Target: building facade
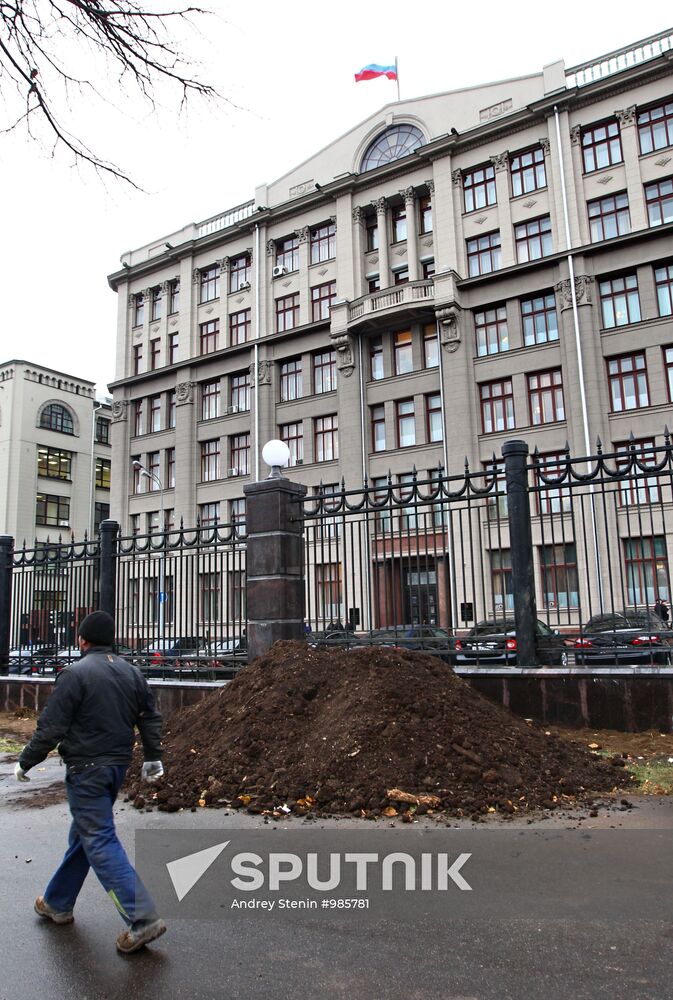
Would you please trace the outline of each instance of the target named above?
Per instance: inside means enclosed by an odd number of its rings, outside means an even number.
[[[268,473],[261,461],[261,448],[271,437],[285,440],[292,454],[287,475],[318,491],[387,480],[403,485],[414,473],[430,480],[439,470],[490,469],[506,439],[524,438],[545,457],[559,454],[568,442],[573,455],[590,455],[599,437],[605,449],[624,447],[632,434],[643,447],[661,443],[673,399],[673,85],[670,32],[569,70],[559,61],[537,74],[389,105],[275,182],[256,189],[254,200],[123,255],[121,268],[108,278],[119,299],[112,433],[116,469],[111,510],[130,534],[166,524],[228,522],[244,518],[243,485]],[[669,600],[668,539],[651,550],[658,594]],[[425,617],[442,620],[436,588],[428,565]],[[576,597],[568,583],[563,593],[539,595],[539,603],[573,608]],[[580,557],[569,549],[558,556],[569,566]],[[507,607],[506,585],[494,604]]]
[[[95,533],[101,521],[110,516],[111,470],[111,403],[96,401],[94,383],[21,360],[13,360],[0,365],[0,488],[3,495],[0,504],[0,532],[14,537],[15,545],[41,543],[60,537],[82,539]]]

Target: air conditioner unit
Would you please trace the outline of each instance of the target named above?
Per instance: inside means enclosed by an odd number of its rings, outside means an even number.
[[[239,409],[238,405],[234,404],[235,405],[230,405],[227,409],[227,413],[229,414],[238,413]]]
[[[250,289],[251,285],[249,281],[244,281],[239,284],[239,286],[238,290],[246,290]]]
[[[283,265],[277,265],[273,267],[272,274],[273,278],[279,277],[288,273],[288,269]]]
[[[227,471],[227,476],[230,477],[236,477],[240,474],[238,468],[229,468]]]

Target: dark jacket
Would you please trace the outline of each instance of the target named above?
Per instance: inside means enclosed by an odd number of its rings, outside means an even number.
[[[145,678],[139,669],[116,655],[107,647],[93,647],[83,653],[80,661],[64,668],[58,677],[52,694],[38,720],[35,733],[20,755],[19,764],[24,771],[38,765],[56,745],[66,765],[90,763],[105,764],[127,764],[130,760],[135,739],[134,726],[139,729],[145,760],[161,760],[161,714],[156,710],[152,693]]]

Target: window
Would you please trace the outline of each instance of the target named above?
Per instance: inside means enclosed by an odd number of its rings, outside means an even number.
[[[392,240],[393,244],[407,240],[407,225],[406,206],[404,204],[391,207]]]
[[[511,554],[509,549],[501,549],[490,552],[491,568],[491,579],[494,608],[497,613],[514,610],[513,583],[513,578],[511,562]]]
[[[553,481],[557,480],[567,483],[569,479],[566,475],[567,465],[567,457],[565,453],[552,453],[539,456],[540,462],[540,471],[545,480],[552,481],[548,483],[538,477],[534,484],[540,488],[537,494],[538,508],[540,515],[546,515],[570,512],[572,508],[572,497],[570,487],[559,485],[553,485]]]
[[[668,390],[669,401],[673,403],[673,347],[667,347],[663,349],[664,351],[664,363],[666,374],[666,378]]]
[[[141,473],[141,469],[134,463],[140,463],[140,455],[133,455],[130,459],[131,463],[132,479],[132,485],[133,493],[137,494],[141,493],[141,484],[144,477]]]
[[[521,312],[525,346],[531,346],[558,340],[558,325],[555,295],[551,292],[521,301]]]
[[[155,622],[155,609],[158,592],[158,582],[157,578],[154,574],[148,581],[150,589],[149,597],[150,609],[150,620]],[[159,530],[160,524],[160,511],[153,511],[146,514],[147,534],[150,534]]]
[[[395,405],[397,436],[397,446],[401,448],[416,445],[414,399],[403,400],[396,401]]]
[[[166,603],[167,605],[165,615],[167,621],[170,614],[168,608],[172,605],[173,593],[173,580],[171,575],[166,575],[164,581],[164,590],[167,595]],[[174,518],[175,512],[173,508],[168,508],[164,510],[164,530],[168,532],[174,530],[175,526],[175,520]]]
[[[150,346],[150,370],[155,370],[160,365],[160,351],[161,343],[159,338],[150,340],[149,348]]]
[[[436,327],[433,325],[426,325],[423,330],[423,346],[424,368],[433,368],[439,366],[439,346]]]
[[[167,355],[167,364],[171,365],[177,363],[178,349],[178,333],[173,332],[168,334]]]
[[[513,155],[510,159],[510,172],[513,198],[543,188],[547,186],[544,158],[544,152],[542,147],[538,147]]]
[[[420,197],[419,202],[419,209],[420,231],[421,235],[433,232],[433,223],[431,198],[429,195]]]
[[[380,276],[376,275],[368,279],[368,291],[370,294],[380,290]]]
[[[221,393],[220,380],[216,379],[202,383],[201,388],[201,420],[207,420],[216,418],[221,415],[220,405],[221,403]]]
[[[607,363],[612,412],[620,412],[649,406],[649,399],[647,379],[646,362],[644,352],[607,359]]]
[[[637,122],[641,155],[673,145],[673,99],[662,104],[637,112]]]
[[[250,408],[250,375],[248,371],[232,374],[230,377],[230,407],[234,412],[248,411]]]
[[[417,127],[409,124],[397,124],[387,128],[373,141],[364,154],[360,169],[361,174],[365,172],[396,160],[410,154],[425,142],[422,131]]]
[[[152,289],[151,292],[151,320],[155,321],[160,319],[162,314],[162,291],[160,286]]]
[[[382,505],[376,510],[375,517],[375,529],[377,533],[389,533],[391,526],[391,521],[390,508],[385,506],[383,502],[390,500],[389,485],[389,481],[387,476],[372,478],[371,483],[372,491],[369,495],[369,500],[371,504]]]
[[[408,265],[404,265],[403,267],[399,267],[394,270],[393,275],[394,281],[394,285],[399,285],[408,283],[409,279],[409,272]]]
[[[487,518],[489,522],[496,522],[507,518],[508,510],[506,490],[506,483],[504,461],[491,461],[484,464],[484,489],[490,490],[486,497],[486,506]]]
[[[292,236],[276,242],[276,265],[285,267],[288,272],[299,270],[299,244],[297,236]]]
[[[551,223],[549,215],[541,218],[514,226],[517,257],[519,263],[536,260],[549,255],[553,252],[552,244]]]
[[[140,532],[140,514],[133,514],[129,516],[129,532],[131,536],[137,536]]]
[[[214,625],[220,624],[220,578],[219,573],[214,572],[199,573],[199,582],[201,617],[202,623],[211,623]]]
[[[468,273],[470,277],[491,272],[497,270],[501,267],[501,242],[499,230],[486,235],[467,240],[467,253]]]
[[[633,605],[653,605],[657,599],[670,601],[670,582],[665,537],[660,535],[647,537],[623,539],[624,560],[628,594],[628,604]]]
[[[246,528],[246,502],[245,498],[239,498],[229,501],[230,524],[235,526],[236,535],[241,535],[245,534]]]
[[[302,421],[280,425],[280,439],[288,446],[290,453],[288,463],[288,467],[293,467],[303,462],[303,423]]]
[[[515,428],[515,419],[512,384],[511,379],[480,384],[479,388],[482,423],[482,432],[486,434]]]
[[[219,297],[219,267],[215,265],[208,268],[201,270],[199,276],[199,302],[204,303],[212,301]]]
[[[316,264],[327,260],[332,259],[336,256],[336,229],[334,221],[311,229],[310,234],[310,256],[311,264]]]
[[[149,433],[155,433],[161,430],[161,395],[156,395],[149,398]]]
[[[332,304],[336,297],[336,281],[331,281],[318,286],[311,287],[312,322],[329,319],[331,311]]]
[[[137,436],[144,434],[144,401],[141,399],[133,401],[134,423],[134,435]]]
[[[426,406],[427,436],[428,442],[438,442],[443,440],[443,427],[442,418],[441,397],[440,393],[437,393],[426,396]]]
[[[412,341],[412,335],[410,331],[404,331],[394,334],[394,367],[396,376],[409,373],[413,371]]]
[[[37,451],[37,470],[38,476],[42,477],[67,481],[71,480],[72,460],[73,452],[61,450],[43,446],[38,446]]]
[[[495,174],[495,167],[490,164],[470,171],[463,173],[463,187],[465,212],[470,212],[496,204],[497,200]]]
[[[314,354],[312,359],[313,363],[313,375],[314,393],[318,394],[332,391],[336,389],[336,351],[330,350]]]
[[[168,391],[167,398],[167,422],[166,426],[169,428],[175,428],[176,424],[177,401],[176,396],[176,390]]]
[[[378,216],[374,214],[369,214],[365,220],[365,246],[367,252],[377,250],[379,246]]]
[[[370,339],[370,371],[372,380],[379,380],[384,377],[383,356],[383,351],[382,338],[380,336]]]
[[[477,350],[478,357],[498,353],[509,349],[506,306],[498,306],[487,310],[475,312],[474,316]]]
[[[161,483],[160,475],[161,469],[161,457],[160,452],[156,451],[147,454],[147,470],[151,478],[147,478],[147,488],[148,492],[153,492],[160,491],[161,488],[159,484]]]
[[[215,525],[220,521],[220,502],[211,502],[199,505],[199,526],[203,528]]]
[[[324,462],[338,459],[338,418],[337,413],[323,417],[315,418],[314,425],[314,458],[316,462]]]
[[[180,286],[180,278],[169,281],[169,314],[176,314],[179,310]]]
[[[619,124],[615,119],[608,122],[582,129],[581,141],[585,174],[614,164],[621,163],[623,159],[621,145]]]
[[[219,321],[218,319],[199,324],[200,354],[204,355],[218,350],[219,330]]]
[[[282,363],[280,370],[280,401],[287,401],[301,398],[303,393],[302,388],[302,363],[300,358],[294,358]]]
[[[640,321],[641,317],[637,279],[635,274],[621,277],[603,280],[599,282],[603,328],[608,329]]]
[[[109,491],[111,487],[111,460],[100,458],[96,458],[95,467],[95,487]]]
[[[663,267],[655,268],[654,272],[659,316],[669,316],[673,314],[673,265],[668,265]]]
[[[652,227],[673,221],[673,177],[661,181],[645,185],[645,194],[649,224]]]
[[[536,425],[565,420],[564,402],[561,369],[555,369],[550,371],[535,373],[527,376],[530,423]]]
[[[66,497],[37,493],[36,498],[36,525],[55,526],[68,527],[70,518],[70,499]]]
[[[629,233],[631,229],[628,197],[626,191],[618,194],[589,201],[587,205],[590,228],[590,237],[592,242],[597,242]]]
[[[142,345],[133,345],[132,352],[133,357],[132,362],[133,374],[136,375],[140,373],[142,368]]]
[[[299,323],[299,293],[294,293],[290,295],[281,297],[275,300],[276,318],[276,332],[283,332],[295,328]]]
[[[411,501],[408,505],[402,508],[399,515],[399,526],[401,530],[408,531],[414,531],[418,529],[419,513],[415,483],[416,476],[412,473],[405,473],[397,476],[397,480],[399,489],[399,499],[402,501]]]
[[[434,276],[435,272],[435,263],[434,259],[430,259],[421,262],[422,270],[422,276],[423,280],[428,280]]]
[[[337,562],[333,562],[315,566],[317,612],[319,620],[326,622],[339,622],[343,619],[342,599],[341,564]]]
[[[564,608],[577,608],[579,604],[579,589],[577,565],[576,548],[574,544],[561,544],[540,546],[540,561],[543,591],[543,606],[549,609]]]
[[[229,321],[230,342],[231,346],[242,344],[249,340],[251,331],[251,309],[246,309],[230,314]]]
[[[62,404],[52,403],[44,407],[40,415],[40,428],[47,429],[66,434],[74,435],[74,425],[71,413]]]
[[[231,258],[229,264],[229,292],[236,292],[249,285],[250,279],[251,257],[249,253],[245,253],[236,257]]]
[[[99,533],[101,522],[110,518],[110,504],[96,501],[94,507],[94,533]]]
[[[446,473],[443,468],[429,469],[429,478],[432,482],[431,491],[432,495],[438,498],[432,504],[432,524],[434,528],[443,528],[447,526],[449,522],[448,507],[445,497],[445,492],[447,488],[445,481]]]
[[[654,438],[620,443],[615,445],[615,451],[618,456],[616,460],[617,469],[621,470],[624,477],[620,485],[620,501],[623,506],[636,505],[645,505],[657,503],[660,499],[658,481],[657,476],[646,477],[640,466],[656,465],[657,461]],[[633,460],[637,463],[630,468]]]
[[[220,476],[220,444],[218,439],[201,442],[201,481],[203,482],[219,480]]]
[[[230,474],[236,476],[247,476],[250,471],[250,433],[242,433],[244,434],[232,435],[229,440],[230,448]]]
[[[372,446],[374,452],[384,451],[386,448],[385,408],[383,404],[371,407]]]
[[[176,484],[176,451],[174,447],[166,449],[165,453],[166,459],[166,488],[174,488]]]
[[[144,294],[143,292],[135,294],[133,302],[133,323],[134,327],[141,326],[144,320]]]
[[[95,430],[95,439],[97,443],[106,444],[106,445],[110,443],[110,421],[103,417],[96,417]]]

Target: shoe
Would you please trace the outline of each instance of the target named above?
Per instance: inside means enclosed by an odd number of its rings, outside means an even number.
[[[49,919],[56,924],[68,924],[74,921],[73,911],[66,911],[60,912],[51,907],[46,901],[43,896],[38,896],[35,901],[34,908],[36,913],[42,917]]]
[[[124,954],[129,954],[135,952],[164,934],[166,930],[166,925],[162,919],[156,919],[135,930],[130,928],[120,934],[117,938],[116,944],[118,951]]]

